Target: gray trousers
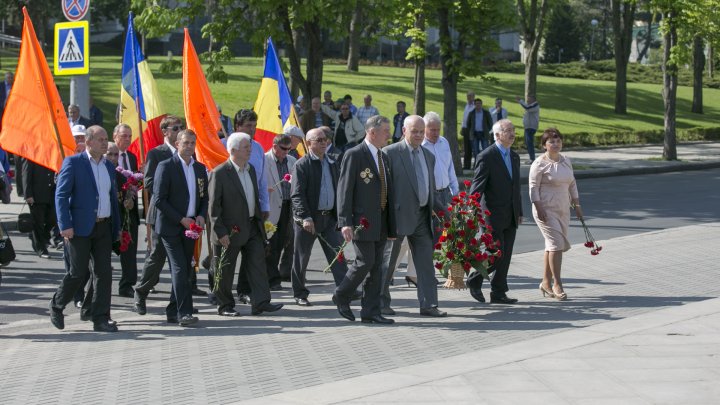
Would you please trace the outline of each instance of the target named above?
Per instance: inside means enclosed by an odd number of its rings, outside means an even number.
[[[337,222],[335,218],[329,215],[319,215],[314,224],[316,234],[312,234],[304,230],[301,226],[296,223],[294,225],[294,256],[291,277],[294,297],[307,299],[310,291],[306,288],[305,281],[306,271],[314,243],[319,234],[323,239],[320,243],[328,263],[332,262],[336,255],[337,250],[342,244],[342,237],[340,233],[336,228]],[[336,286],[340,284],[348,270],[346,262],[341,263],[336,261],[331,268],[332,273]]]
[[[382,267],[383,286],[381,294],[381,308],[389,308],[391,303],[391,297],[389,289],[397,263],[400,250],[403,240],[407,237],[412,257],[417,273],[417,295],[420,309],[424,309],[438,306],[437,282],[433,265],[433,233],[427,215],[420,215],[417,226],[413,234],[398,237],[395,241],[388,241],[385,248]]]

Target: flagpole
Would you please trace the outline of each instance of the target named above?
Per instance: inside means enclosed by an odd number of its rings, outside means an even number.
[[[45,76],[39,71],[39,64],[37,52],[33,44],[33,41],[29,41],[29,45],[31,46],[33,56],[35,60],[34,67],[35,65],[36,74],[41,78],[40,82],[43,92],[46,103],[49,111],[53,111],[52,106],[47,90],[47,85],[45,82]],[[54,118],[54,113],[53,115],[53,119],[51,119],[56,140],[58,147],[60,151],[61,157],[64,161],[65,155],[64,150],[57,125],[57,123]],[[24,5],[23,10],[24,17],[31,21],[25,6]],[[28,30],[28,26],[24,26],[24,30]]]

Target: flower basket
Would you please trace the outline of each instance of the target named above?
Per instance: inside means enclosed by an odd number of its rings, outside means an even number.
[[[444,288],[453,289],[465,289],[465,284],[464,280],[465,276],[465,271],[461,263],[452,263],[448,275],[447,280],[443,286]]]

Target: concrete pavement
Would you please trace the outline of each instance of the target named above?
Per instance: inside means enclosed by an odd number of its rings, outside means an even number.
[[[290,291],[273,292],[273,301],[288,304],[280,313],[251,317],[247,306],[238,307],[243,316],[233,319],[219,318],[205,299],[196,298],[201,320],[198,328],[185,329],[164,323],[163,309],[167,300],[168,274],[164,271],[158,294],[151,296],[146,317],[130,312],[131,300],[113,296],[113,318],[119,321],[119,334],[91,333],[91,324],[80,322],[75,308],[66,308],[66,330],[59,331],[50,326],[47,310],[36,302],[47,302],[63,272],[61,260],[41,262],[28,259],[29,242],[17,234],[12,235],[20,256],[4,273],[0,307],[0,341],[1,399],[2,403],[244,403],[474,403],[671,403],[712,404],[720,400],[720,314],[719,251],[720,218],[715,222],[600,241],[604,248],[600,256],[591,256],[582,245],[576,245],[564,256],[563,271],[569,300],[564,303],[540,297],[538,288],[543,252],[514,254],[509,279],[512,296],[520,299],[520,306],[480,304],[472,300],[467,291],[439,291],[440,305],[451,316],[441,319],[419,317],[414,289],[402,285],[403,272],[398,272],[392,292],[398,325],[388,327],[368,326],[341,320],[330,300],[332,279],[323,273],[309,272],[312,308],[293,306]],[[585,159],[635,167],[645,161],[637,151],[627,160],[589,156],[602,151],[586,151]],[[720,144],[694,144],[706,163],[720,160]],[[577,166],[583,158],[567,152]]]

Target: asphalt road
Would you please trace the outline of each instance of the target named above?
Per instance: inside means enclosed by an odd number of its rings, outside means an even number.
[[[598,241],[633,234],[720,220],[720,169],[635,176],[627,176],[578,180],[578,186],[587,222]],[[51,250],[53,258],[49,260],[41,259],[33,254],[29,240],[24,234],[10,233],[19,258],[8,268],[3,270],[3,283],[0,289],[0,326],[11,324],[19,327],[37,325],[47,326],[47,305],[64,272],[60,251]],[[532,219],[527,186],[522,189],[526,222],[519,229],[515,247],[516,253],[540,250],[544,247],[542,237]],[[327,264],[316,242],[309,269],[322,270]],[[581,243],[585,240],[578,220],[572,220],[569,237],[572,244]],[[113,296],[113,310],[129,310],[132,299]],[[313,282],[330,281],[330,277],[314,270],[307,277]],[[113,288],[116,293],[120,265],[117,257],[113,257],[114,277]],[[168,292],[169,274],[164,270],[158,290]],[[200,274],[201,286],[205,286],[206,274]],[[144,258],[144,250],[139,253],[139,268]],[[161,300],[167,300],[166,295],[162,293],[155,296]],[[141,227],[140,241],[144,239],[144,227]],[[69,308],[65,313],[76,312]]]

